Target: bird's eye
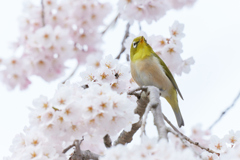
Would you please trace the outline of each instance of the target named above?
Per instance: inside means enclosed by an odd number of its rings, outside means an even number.
[[[138,40],[137,42],[133,42],[133,48],[136,48],[139,42]]]

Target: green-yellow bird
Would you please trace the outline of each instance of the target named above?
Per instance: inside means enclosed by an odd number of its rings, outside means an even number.
[[[131,72],[132,76],[136,83],[140,86],[154,86],[160,89],[161,91],[161,96],[163,96],[168,102],[171,106],[175,114],[177,122],[179,127],[184,126],[184,122],[178,105],[177,93],[177,91],[180,96],[183,100],[183,98],[175,80],[173,76],[168,68],[161,58],[154,52],[152,48],[147,42],[143,36],[141,36],[134,39],[131,45],[130,55],[131,63]]]

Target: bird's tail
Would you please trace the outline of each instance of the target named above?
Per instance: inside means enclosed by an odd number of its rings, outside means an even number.
[[[184,126],[184,121],[181,114],[178,104],[177,95],[177,94],[175,90],[173,92],[175,93],[169,94],[172,96],[168,97],[165,97],[165,98],[171,106],[175,114],[176,119],[179,127]]]

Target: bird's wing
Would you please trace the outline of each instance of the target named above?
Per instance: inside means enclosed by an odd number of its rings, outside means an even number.
[[[174,78],[172,74],[164,62],[157,54],[153,52],[153,54],[157,59],[158,57],[158,59],[160,63],[163,68],[166,75],[172,83],[174,87],[177,91],[181,98],[183,99],[182,95]]]

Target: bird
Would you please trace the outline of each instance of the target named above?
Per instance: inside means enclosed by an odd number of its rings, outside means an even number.
[[[153,51],[152,47],[148,44],[146,40],[143,36],[139,36],[134,39],[131,45],[130,54],[130,63],[131,73],[132,77],[134,80],[140,87],[145,86],[154,86],[160,89],[161,93],[161,96],[165,98],[171,106],[173,110],[179,127],[184,126],[184,121],[181,113],[179,107],[178,103],[177,94],[183,99],[182,95],[174,78],[167,66],[161,58]]]

